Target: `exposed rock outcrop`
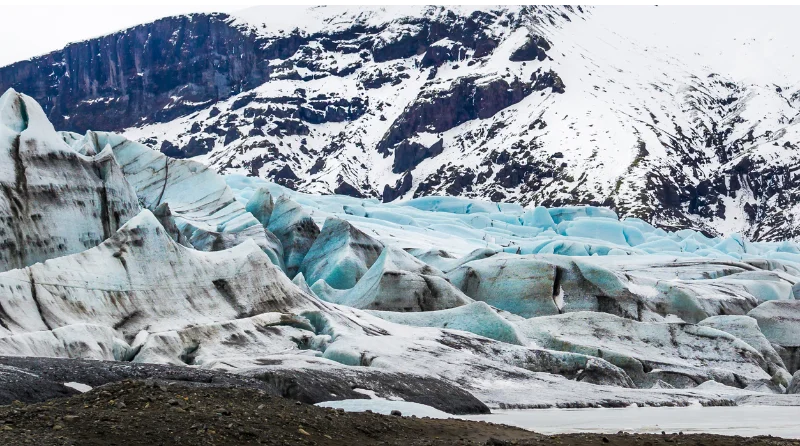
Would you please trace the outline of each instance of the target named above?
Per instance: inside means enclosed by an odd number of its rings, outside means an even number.
[[[489,118],[501,110],[520,101],[532,92],[531,86],[518,78],[513,78],[509,81],[499,76],[488,77],[472,76],[465,76],[443,85],[434,85],[422,91],[412,104],[408,106],[393,124],[377,146],[378,151],[387,155],[401,142],[423,131],[443,132],[471,120]]]
[[[551,47],[547,40],[542,37],[534,35],[529,35],[523,44],[512,52],[509,58],[509,60],[516,62],[525,61],[532,61],[537,60],[541,62],[545,60],[547,56],[546,51],[550,51]]]
[[[118,130],[144,122],[164,122],[186,114],[244,90],[256,87],[269,79],[269,57],[292,55],[302,40],[294,34],[272,42],[259,41],[253,33],[231,25],[226,14],[193,14],[165,18],[99,38],[71,44],[59,51],[0,69],[0,92],[12,87],[35,96],[56,128],[83,133],[87,130]],[[187,152],[199,153],[193,149]]]

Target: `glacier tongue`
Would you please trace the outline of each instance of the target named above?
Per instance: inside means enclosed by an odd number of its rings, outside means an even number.
[[[600,357],[623,369],[640,387],[650,387],[660,380],[681,388],[690,387],[711,380],[733,386],[771,379],[766,361],[753,347],[727,333],[707,327],[674,323],[646,323],[633,321],[609,314],[592,312],[577,312],[562,315],[530,319],[517,325],[525,335],[545,347]]]
[[[28,98],[9,91],[1,98],[0,119],[11,157],[18,139],[27,183],[5,164],[7,198],[29,187],[28,206],[48,218],[40,224],[33,214],[15,214],[17,201],[9,199],[4,221],[37,222],[18,228],[65,239],[63,251],[41,251],[35,242],[26,264],[9,263],[0,276],[0,354],[186,365],[278,380],[276,373],[302,374],[330,393],[348,383],[372,383],[384,394],[392,393],[385,381],[404,378],[403,393],[419,395],[436,383],[468,392],[492,407],[583,407],[641,405],[729,404],[744,401],[800,404],[795,393],[800,352],[796,291],[800,285],[800,247],[794,242],[752,242],[741,236],[709,237],[692,230],[668,232],[636,219],[619,220],[613,211],[597,207],[534,208],[462,198],[434,197],[384,204],[371,199],[303,194],[259,179],[233,176],[224,179],[197,162],[173,159],[111,133],[57,134]],[[78,215],[81,199],[86,206],[101,190],[109,207]],[[75,230],[88,227],[100,231],[77,250]],[[49,186],[64,189],[56,197],[38,194]]]

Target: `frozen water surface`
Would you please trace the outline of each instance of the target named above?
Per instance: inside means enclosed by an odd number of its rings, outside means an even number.
[[[724,435],[753,436],[770,435],[787,438],[800,438],[800,407],[768,406],[703,407],[698,405],[687,407],[633,407],[618,409],[553,409],[531,410],[496,410],[493,414],[461,417],[470,420],[479,420],[516,426],[544,434],[575,433],[616,433],[620,431],[632,433],[704,433]]]
[[[375,413],[386,415],[390,415],[392,411],[397,410],[404,416],[416,415],[418,417],[443,418],[455,418],[455,416],[426,405],[417,403],[402,401],[394,401],[383,399],[349,399],[351,400],[331,401],[316,404],[317,406],[338,409],[342,409],[348,412],[363,412],[369,410]]]
[[[589,409],[543,409],[521,410],[494,410],[492,414],[461,416],[452,415],[422,404],[381,399],[359,399],[353,400],[333,401],[317,404],[322,407],[341,408],[349,412],[362,412],[367,410],[388,415],[393,410],[400,410],[403,416],[412,416],[438,418],[456,418],[510,425],[548,435],[570,433],[615,433],[622,431],[629,433],[703,433],[725,435],[750,436],[769,435],[786,438],[800,438],[800,406],[702,406],[698,404],[687,407],[641,407]]]

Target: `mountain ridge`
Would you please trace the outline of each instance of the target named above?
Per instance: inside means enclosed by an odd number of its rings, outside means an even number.
[[[192,15],[193,20],[169,18],[111,35],[125,43],[148,25],[161,33],[152,40],[201,58],[228,48],[248,61],[240,70],[235,64],[194,68],[152,57],[150,70],[200,79],[172,90],[129,96],[124,107],[109,104],[117,99],[87,90],[88,100],[62,96],[61,103],[75,102],[74,114],[96,122],[81,123],[71,113],[58,119],[57,106],[37,92],[41,86],[15,87],[40,101],[57,128],[83,131],[82,126],[124,131],[126,135],[174,157],[193,157],[219,172],[260,176],[301,191],[381,198],[385,201],[429,195],[452,195],[548,206],[587,204],[611,206],[622,216],[638,217],[667,229],[696,228],[710,234],[740,233],[756,241],[795,238],[800,232],[798,194],[800,162],[796,127],[800,90],[784,81],[792,66],[770,77],[740,78],[719,72],[718,48],[756,54],[775,52],[768,42],[781,42],[780,23],[770,40],[739,43],[715,47],[701,43],[695,52],[709,55],[706,62],[691,54],[659,49],[629,20],[655,13],[650,9],[543,7],[456,8],[450,7],[247,9],[237,14]],[[171,33],[197,34],[207,20],[214,45],[170,42]],[[688,32],[660,45],[684,47],[696,33]],[[129,122],[106,118],[122,111],[130,116]],[[680,11],[662,8],[665,23]],[[0,79],[8,79],[9,67],[0,68]],[[226,88],[212,88],[209,75]],[[712,22],[709,33],[720,31]]]

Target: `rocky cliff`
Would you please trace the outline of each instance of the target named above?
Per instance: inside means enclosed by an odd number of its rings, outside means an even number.
[[[269,81],[268,57],[292,53],[296,48],[292,38],[269,45],[258,41],[253,34],[230,25],[228,16],[221,14],[194,14],[187,16],[169,17],[99,38],[71,44],[63,49],[43,56],[4,67],[0,76],[0,90],[14,88],[32,96],[39,102],[57,129],[83,132],[90,129],[117,130],[144,123],[168,121]]]

